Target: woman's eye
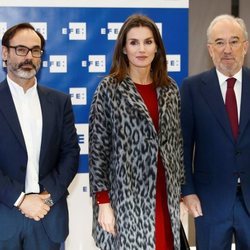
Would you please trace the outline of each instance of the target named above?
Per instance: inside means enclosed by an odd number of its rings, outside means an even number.
[[[131,41],[130,45],[131,44],[132,45],[136,45],[138,43],[135,41]]]

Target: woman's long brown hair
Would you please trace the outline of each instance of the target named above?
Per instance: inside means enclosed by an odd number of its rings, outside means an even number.
[[[119,32],[114,51],[112,63],[110,71],[110,75],[118,80],[118,82],[122,81],[127,75],[129,71],[129,64],[128,60],[127,55],[122,52],[124,48],[126,43],[127,34],[132,28],[137,27],[148,27],[152,31],[155,42],[157,46],[157,51],[151,65],[153,83],[155,87],[161,86],[165,86],[169,85],[170,81],[167,71],[167,65],[166,54],[163,42],[158,28],[155,23],[151,19],[146,16],[140,14],[136,14],[129,17],[124,23]]]

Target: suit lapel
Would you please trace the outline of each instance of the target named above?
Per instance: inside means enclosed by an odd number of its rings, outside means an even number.
[[[215,69],[213,69],[207,73],[202,79],[202,82],[200,90],[207,104],[208,105],[215,116],[218,122],[229,137],[234,143],[234,140],[229,121],[225,106],[221,92],[217,75]]]
[[[43,124],[42,129],[42,137],[41,144],[40,157],[40,161],[41,163],[43,159],[46,154],[47,145],[50,143],[52,143],[47,139],[50,138],[51,138],[52,128],[52,124],[54,124],[53,119],[54,114],[53,99],[49,94],[43,87],[39,86],[38,87],[38,93],[41,107]]]
[[[3,115],[17,139],[26,151],[26,148],[24,139],[18,117],[15,107],[8,85],[6,80],[0,84],[0,111]],[[40,154],[40,161],[43,159],[47,146],[50,141],[47,139],[50,138],[50,134],[52,133],[52,128],[51,124],[54,124],[53,121],[54,112],[53,99],[46,90],[42,87],[38,85],[38,92],[42,113],[43,124],[42,133],[42,138]]]
[[[17,112],[16,111],[14,102],[12,98],[10,90],[8,85],[7,80],[6,80],[2,82],[0,86],[0,111],[3,115],[5,118],[11,129],[15,135],[17,139],[25,150],[26,150],[26,148],[25,143],[20,124],[18,118]]]
[[[250,71],[245,68],[243,68],[242,73],[242,89],[240,113],[240,121],[239,128],[240,134],[238,140],[241,138],[248,123],[250,119],[250,100],[249,102],[250,94]]]

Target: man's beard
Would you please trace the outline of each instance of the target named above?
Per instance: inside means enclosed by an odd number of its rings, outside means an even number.
[[[10,70],[13,74],[22,79],[26,79],[28,80],[34,77],[38,71],[40,67],[40,61],[36,66],[31,60],[27,60],[23,62],[18,64],[13,64],[10,62],[9,64],[7,61],[7,66],[8,70]],[[21,67],[25,65],[31,65],[32,67],[32,69],[24,69]]]

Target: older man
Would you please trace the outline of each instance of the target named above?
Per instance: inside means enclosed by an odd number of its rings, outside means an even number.
[[[245,250],[250,249],[250,239],[249,235],[250,223],[250,70],[242,66],[248,47],[248,37],[243,20],[229,15],[220,15],[213,20],[207,30],[207,46],[215,67],[210,70],[184,80],[181,90],[182,104],[182,110],[181,114],[184,142],[184,152],[186,176],[186,183],[182,189],[183,199],[191,214],[195,217],[197,248],[201,250],[231,250],[231,241],[234,234],[237,249]]]

